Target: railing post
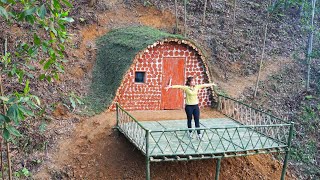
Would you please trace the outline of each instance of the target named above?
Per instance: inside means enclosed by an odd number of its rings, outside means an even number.
[[[219,180],[219,175],[220,171],[221,159],[223,158],[218,158],[217,160],[216,169],[215,180]]]
[[[116,105],[116,128],[119,128],[119,106],[117,102]]]
[[[150,130],[146,130],[146,136],[145,134],[146,140],[146,180],[150,180],[150,164],[149,149],[149,140]]]
[[[287,148],[284,162],[281,176],[281,180],[284,180],[285,179],[285,175],[287,167],[288,160],[290,152],[291,146],[291,142],[293,134],[294,126],[294,122],[291,122],[289,134],[288,141],[288,146]]]
[[[218,111],[221,111],[221,97],[218,93]]]
[[[118,138],[120,135],[119,119],[119,105],[120,104],[116,103],[116,125],[115,129],[117,130],[117,134],[116,132]]]

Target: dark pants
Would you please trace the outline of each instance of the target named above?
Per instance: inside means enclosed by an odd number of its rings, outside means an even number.
[[[185,108],[186,113],[187,117],[187,122],[188,128],[192,128],[191,121],[192,123],[192,116],[194,117],[195,125],[196,128],[199,128],[200,126],[199,120],[200,114],[199,106],[197,105],[186,105]],[[197,130],[197,133],[200,134],[200,130]],[[190,133],[193,131],[189,130]]]

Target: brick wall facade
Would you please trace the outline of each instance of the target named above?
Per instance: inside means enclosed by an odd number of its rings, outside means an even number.
[[[176,42],[166,42],[158,45],[152,48],[148,48],[140,57],[137,56],[130,68],[125,75],[121,85],[118,89],[117,93],[112,105],[110,107],[111,111],[115,109],[115,102],[118,102],[125,110],[160,110],[161,106],[162,78],[163,67],[162,60],[167,57],[183,57],[185,60],[185,68],[184,66],[185,77],[196,76],[196,83],[199,84],[208,83],[209,79],[207,69],[197,52],[197,51],[185,44],[179,44]],[[198,95],[200,107],[211,106],[211,91],[208,87],[200,90]],[[140,72],[145,72],[145,83],[135,83],[135,71]]]

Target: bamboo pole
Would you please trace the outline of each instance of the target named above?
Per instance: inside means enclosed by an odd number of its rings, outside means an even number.
[[[205,21],[206,13],[207,4],[208,0],[204,0],[204,4],[203,17],[202,21],[203,25],[205,25]]]
[[[186,26],[187,20],[187,0],[184,0],[184,37],[186,37],[187,33],[187,24]]]
[[[11,163],[10,150],[10,146],[8,141],[6,141],[6,144],[7,158],[9,174],[9,180],[12,180],[12,170]],[[0,74],[0,86],[1,96],[4,96],[4,94],[2,80],[1,71]],[[5,39],[5,57],[7,54],[7,36]],[[4,102],[3,104],[3,108],[4,114],[7,110],[7,107]],[[2,174],[3,176],[3,163],[1,158],[2,168],[1,166]],[[2,157],[2,153],[1,151],[1,155]],[[5,124],[4,127],[6,127]]]
[[[256,83],[254,94],[254,99],[256,96],[259,84],[261,73],[263,62],[265,52],[266,36],[267,36],[268,22],[265,26],[264,31],[264,35],[263,46],[262,53],[260,61],[258,74],[257,78]]]
[[[1,135],[0,146],[0,153],[1,151],[0,159],[1,163],[0,161],[1,167],[2,179],[4,179],[4,175],[3,162],[2,147],[3,139]],[[0,92],[1,96],[4,96],[4,93],[2,83],[2,78],[1,67],[0,69]],[[5,40],[5,49],[4,51],[6,55],[7,49],[7,37]],[[3,101],[3,112],[5,113],[7,108],[5,103]]]
[[[259,69],[257,78],[255,88],[253,99],[255,99],[257,92],[259,84],[261,73],[263,62],[265,51],[266,37],[267,39],[268,28],[269,20],[268,22],[269,18],[269,12],[268,10],[267,17],[267,21],[265,25],[264,32],[263,45],[261,57],[259,65]],[[269,4],[271,4],[270,2]]]
[[[7,157],[8,166],[9,170],[8,168],[9,172],[9,180],[12,180],[12,167],[11,162],[10,149],[10,145],[8,141],[6,143]]]
[[[7,158],[9,174],[9,180],[12,180],[12,167],[11,162],[10,149],[10,145],[8,141],[6,141],[6,142]],[[5,39],[5,57],[7,54],[7,36]],[[2,92],[3,94],[3,89],[2,80],[1,82],[0,86],[1,85]],[[7,108],[6,105],[4,103],[4,109],[6,112]]]
[[[237,0],[234,0],[233,13],[233,19],[232,32],[232,36],[234,33],[235,24],[236,10]]]
[[[311,29],[309,37],[309,41],[307,55],[308,60],[307,61],[307,78],[306,87],[306,91],[309,91],[310,83],[310,79],[311,63],[312,59],[311,57],[313,46],[313,41],[314,29],[313,31],[314,27],[314,20],[315,8],[316,0],[312,0],[312,10],[311,25]]]
[[[175,0],[175,22],[176,20],[175,28],[176,34],[178,31],[178,19],[177,6],[177,0]]]

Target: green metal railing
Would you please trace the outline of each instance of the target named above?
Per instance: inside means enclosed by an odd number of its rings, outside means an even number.
[[[146,156],[147,172],[147,179],[150,179],[150,161],[171,161],[217,158],[218,160],[217,171],[219,171],[221,158],[226,157],[244,156],[263,153],[278,152],[286,152],[286,154],[281,179],[283,179],[287,164],[293,131],[293,124],[280,119],[262,111],[228,97],[219,95],[218,110],[228,117],[234,120],[236,125],[229,125],[225,127],[195,128],[166,129],[162,130],[151,130],[146,128],[133,117],[118,104],[116,105],[117,117],[117,128]],[[194,134],[199,129],[204,137],[197,139],[188,137],[188,133],[191,129]]]
[[[251,125],[255,126],[266,125],[278,125],[271,128],[267,128],[255,129],[260,133],[265,135],[279,142],[283,143],[288,144],[288,140],[290,132],[291,123],[278,118],[270,114],[254,108],[248,105],[226,96],[219,95],[218,104],[218,110],[228,117],[244,125]]]
[[[289,123],[270,114],[254,108],[248,105],[236,100],[226,96],[218,95],[219,99],[218,100],[218,110],[228,117],[241,123],[245,125],[251,125],[272,124],[277,124],[284,125]],[[293,135],[294,127],[294,123],[290,121],[290,126],[281,126],[277,128],[273,128],[267,131],[263,130],[263,131],[259,130],[258,132],[266,135],[272,138],[285,143],[286,146],[284,164],[283,162],[283,167],[280,180],[285,180],[285,174],[286,170],[291,146],[291,142]]]
[[[223,95],[218,95],[218,110],[220,111],[227,116],[240,122],[241,123],[249,125],[258,125],[277,124],[290,124],[290,122],[285,121],[281,119],[263,111],[252,107],[244,103]]]
[[[147,131],[137,120],[126,111],[118,104],[116,104],[117,121],[117,125],[116,126],[129,140],[145,154],[146,154],[146,147],[147,143],[146,139]]]

